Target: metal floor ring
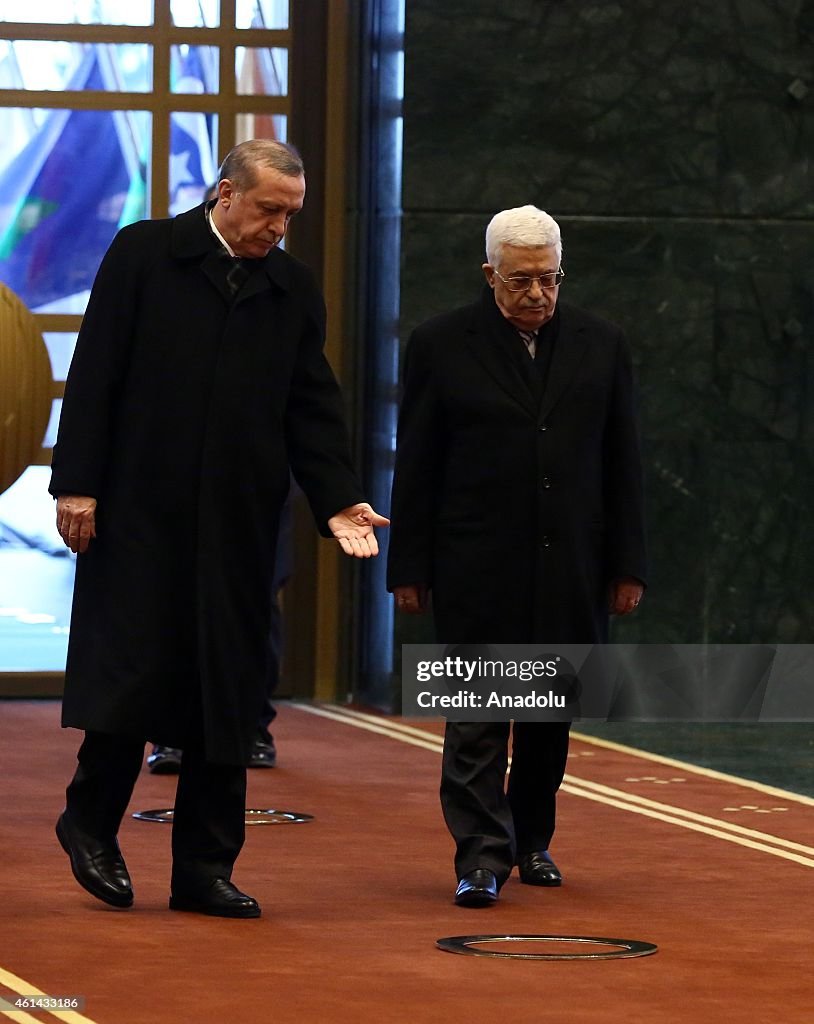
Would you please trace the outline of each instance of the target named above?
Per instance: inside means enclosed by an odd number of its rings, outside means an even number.
[[[299,823],[312,821],[314,816],[309,814],[272,809],[263,809],[247,808],[245,812],[245,825],[267,825],[289,823]],[[134,812],[131,816],[138,820],[151,822],[172,823],[174,814],[173,807],[164,809],[156,809]]]
[[[498,958],[556,961],[567,960],[601,960],[639,957],[654,954],[658,948],[655,944],[637,940],[566,935],[512,935],[491,934],[456,936],[438,939],[435,945],[444,951],[463,955]],[[480,943],[521,942],[556,942],[593,944],[620,947],[614,951],[548,953],[508,952],[476,948]]]

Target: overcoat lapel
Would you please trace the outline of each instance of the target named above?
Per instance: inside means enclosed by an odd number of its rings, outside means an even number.
[[[226,280],[227,270],[227,265],[217,248],[213,248],[205,255],[201,264],[201,270],[220,293],[228,304],[231,300],[231,293]]]
[[[467,344],[474,357],[479,361],[500,387],[532,415],[536,415],[537,403],[528,374],[524,373],[522,342],[512,327],[503,317],[495,303],[491,290],[487,288],[469,326]],[[534,370],[532,361],[528,359],[528,368],[533,374]]]
[[[540,419],[544,420],[565,392],[572,379],[584,362],[588,340],[584,328],[575,324],[571,312],[567,306],[560,306],[560,320],[558,338],[553,350],[544,393],[539,412]]]
[[[205,203],[176,217],[172,223],[171,254],[175,259],[191,261],[198,260],[203,273],[227,302],[231,301],[230,291],[226,281],[227,265],[221,254],[222,247],[209,229],[205,213]]]

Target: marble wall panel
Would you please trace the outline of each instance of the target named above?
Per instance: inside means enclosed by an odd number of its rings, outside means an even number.
[[[810,343],[814,335],[814,223],[707,222],[681,219],[610,222],[564,219],[562,226],[566,244],[568,275],[561,295],[622,324],[631,339],[641,382],[644,422],[650,438],[687,437],[751,441],[781,439],[793,444],[814,442],[814,413],[809,398],[814,380],[814,360]]]
[[[713,4],[658,0],[566,0],[513,0],[508,4],[485,0],[412,0],[407,4],[404,203],[407,209],[489,210],[519,204],[530,191],[543,189],[558,210],[572,212],[675,214],[745,213],[767,216],[807,216],[814,212],[810,160],[814,147],[814,50],[811,0],[726,0]]]
[[[638,614],[617,624],[616,640],[650,642],[810,642],[814,634],[814,599],[810,589],[811,567],[814,562],[814,536],[810,528],[814,511],[814,470],[782,441],[730,443],[719,441],[704,443],[689,441],[645,443],[649,542],[651,554],[650,588]]]

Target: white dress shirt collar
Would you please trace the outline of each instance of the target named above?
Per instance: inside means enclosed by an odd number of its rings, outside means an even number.
[[[224,238],[218,229],[212,216],[212,207],[207,207],[206,211],[206,215],[210,228],[215,236],[224,247],[231,257],[235,257],[236,254]]]

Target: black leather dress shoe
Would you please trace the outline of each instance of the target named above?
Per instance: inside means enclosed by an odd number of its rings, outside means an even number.
[[[560,886],[562,882],[562,877],[558,868],[551,858],[548,851],[535,851],[518,857],[518,864],[520,879],[524,884],[551,887]]]
[[[56,834],[62,847],[69,856],[74,877],[84,889],[97,898],[112,906],[123,908],[130,907],[133,902],[133,892],[130,878],[115,837],[106,842],[90,837],[75,826],[65,810],[56,823]]]
[[[251,753],[249,763],[249,767],[256,768],[273,768],[276,764],[276,749],[273,737],[268,732],[265,728],[261,728],[254,742]]]
[[[489,869],[475,869],[462,877],[459,881],[455,894],[454,901],[458,906],[471,907],[481,907],[490,905],[496,902],[498,897],[498,888],[495,874]]]
[[[152,753],[148,756],[147,761],[148,770],[153,774],[178,774],[180,770],[182,754],[181,749],[158,745],[154,745]]]
[[[169,901],[169,908],[173,910],[193,912],[213,916],[236,918],[258,918],[261,914],[261,909],[256,900],[241,891],[225,878],[217,877],[212,879],[202,887],[191,890],[174,889]]]

